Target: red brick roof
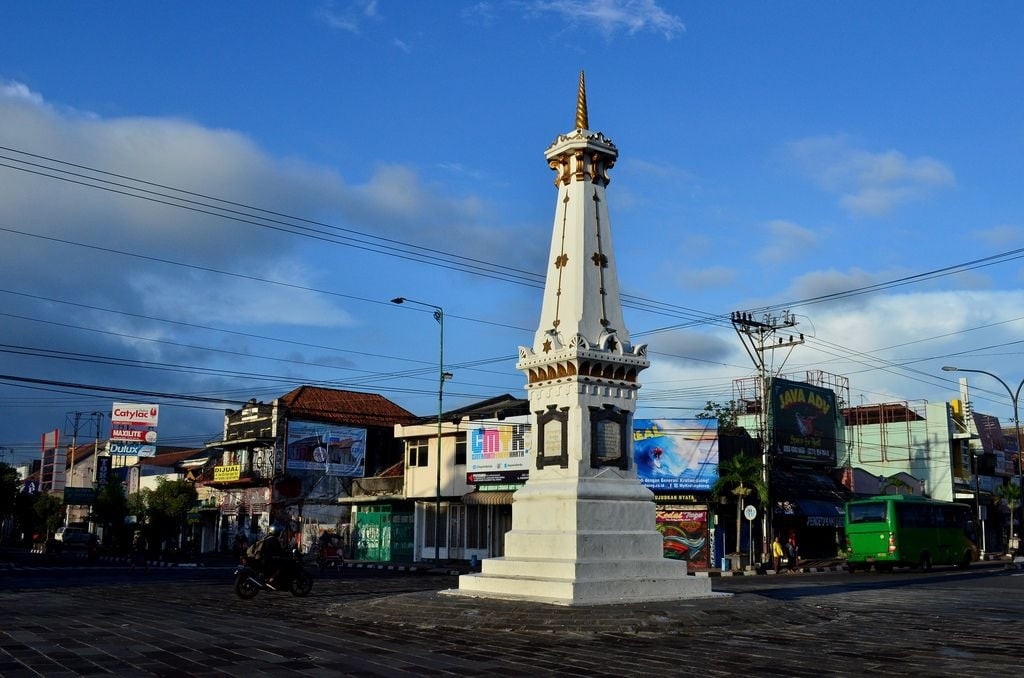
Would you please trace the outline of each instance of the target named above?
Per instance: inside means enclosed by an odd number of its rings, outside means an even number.
[[[392,427],[396,424],[409,424],[416,421],[417,417],[408,411],[378,394],[348,391],[309,386],[302,386],[278,399],[279,403],[287,409],[289,419],[305,419],[364,427]]]

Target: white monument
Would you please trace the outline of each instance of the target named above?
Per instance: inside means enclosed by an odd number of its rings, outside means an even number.
[[[545,153],[559,189],[540,324],[531,347],[520,347],[518,368],[526,374],[528,397],[533,414],[532,445],[536,458],[526,485],[513,495],[513,528],[506,534],[504,558],[484,559],[480,573],[462,575],[453,594],[525,600],[564,605],[584,605],[668,600],[712,596],[710,579],[687,576],[687,563],[663,558],[663,538],[655,528],[653,493],[638,482],[632,458],[632,419],[639,387],[638,373],[649,366],[645,345],[632,345],[622,315],[606,198],[609,175],[619,151],[602,133],[589,130],[584,75],[580,75],[575,130],[558,137]]]

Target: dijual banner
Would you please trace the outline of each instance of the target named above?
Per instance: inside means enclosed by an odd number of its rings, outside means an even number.
[[[679,490],[708,491],[718,478],[718,455],[717,422],[713,419],[706,420],[688,419],[638,419],[633,421],[634,463],[638,478],[643,485],[653,490]]]

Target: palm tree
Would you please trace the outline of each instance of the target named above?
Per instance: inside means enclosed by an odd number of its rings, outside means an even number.
[[[741,551],[741,524],[744,505],[746,498],[753,492],[756,496],[756,503],[763,507],[767,497],[767,489],[762,474],[763,467],[761,461],[755,458],[739,454],[719,464],[719,477],[711,489],[712,497],[717,498],[728,493],[737,496],[736,539],[736,554]]]

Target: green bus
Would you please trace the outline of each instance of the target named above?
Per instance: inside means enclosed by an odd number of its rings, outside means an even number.
[[[890,571],[895,567],[916,567],[925,572],[933,565],[955,565],[964,569],[977,558],[971,507],[967,505],[930,499],[918,496],[884,495],[847,502],[845,515],[846,557],[848,570],[870,569],[872,565],[879,571]]]

